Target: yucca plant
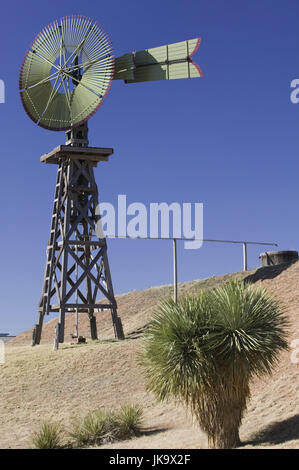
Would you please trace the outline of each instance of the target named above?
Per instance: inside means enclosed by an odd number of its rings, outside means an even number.
[[[63,442],[63,431],[61,425],[58,423],[43,422],[40,427],[32,436],[31,441],[35,449],[55,449],[59,448],[64,447]]]
[[[115,414],[113,411],[101,409],[89,412],[84,418],[78,418],[73,421],[72,428],[69,434],[75,445],[80,447],[86,445],[100,444],[104,441],[112,441],[113,439],[114,424],[116,420]]]
[[[137,405],[128,404],[122,406],[116,416],[115,435],[116,439],[122,440],[123,439],[129,439],[136,436],[140,434],[143,421],[143,411],[141,407]]]
[[[129,439],[139,434],[143,418],[143,412],[140,406],[136,405],[123,405],[119,410],[101,409],[90,411],[85,417],[75,419],[72,424],[69,434],[75,446],[80,447],[87,445],[99,445],[106,442],[112,442],[118,440]]]
[[[284,314],[277,301],[264,290],[240,281],[231,281],[223,286],[203,292],[196,296],[183,298],[177,305],[171,299],[161,303],[145,333],[143,347],[139,357],[139,363],[144,369],[147,382],[147,389],[155,393],[158,399],[162,400],[173,397],[185,403],[197,420],[202,430],[207,434],[210,447],[219,448],[232,448],[240,445],[239,428],[250,395],[249,382],[252,377],[271,373],[281,350],[287,349],[286,334],[286,321]]]

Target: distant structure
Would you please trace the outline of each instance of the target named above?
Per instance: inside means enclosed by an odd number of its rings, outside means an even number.
[[[9,333],[0,333],[0,340],[4,341],[5,342],[6,342],[15,337],[16,336],[9,335]]]
[[[261,267],[265,267],[269,266],[278,265],[284,263],[289,263],[294,262],[298,260],[298,252],[293,250],[284,250],[282,251],[273,251],[262,253],[259,255],[260,263]]]

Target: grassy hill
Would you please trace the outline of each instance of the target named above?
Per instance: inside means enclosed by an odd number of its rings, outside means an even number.
[[[16,337],[6,345],[6,363],[0,366],[1,393],[0,398],[0,410],[5,429],[0,435],[0,448],[20,448],[29,446],[28,441],[31,434],[43,420],[58,421],[68,426],[74,417],[100,407],[113,407],[126,403],[137,403],[142,405],[145,414],[144,431],[140,437],[131,440],[105,445],[105,448],[207,448],[206,438],[183,408],[172,403],[158,404],[153,396],[146,391],[143,376],[136,363],[136,355],[139,350],[143,329],[150,319],[156,305],[163,298],[172,295],[172,286],[163,286],[128,293],[117,297],[119,312],[123,322],[126,339],[122,341],[114,341],[110,313],[98,312],[97,322],[100,341],[89,341],[81,345],[71,345],[67,343],[69,336],[74,330],[74,313],[66,316],[66,342],[57,352],[52,349],[55,319],[44,324],[41,346],[30,347],[31,329]],[[251,390],[252,397],[241,428],[240,437],[245,448],[267,447],[272,448],[299,448],[298,363],[291,363],[291,351],[281,354],[279,363],[272,376],[252,383]],[[299,337],[298,326],[299,300],[299,263],[258,269],[247,273],[237,273],[180,284],[179,295],[217,286],[231,278],[246,278],[251,282],[264,286],[277,297],[286,310],[290,322],[289,342]],[[79,314],[79,334],[89,337],[87,314]]]

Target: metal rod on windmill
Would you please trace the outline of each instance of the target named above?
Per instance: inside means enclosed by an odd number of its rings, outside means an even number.
[[[110,309],[115,336],[119,339],[124,339],[122,323],[118,314],[108,259],[106,238],[94,240],[95,227],[99,217],[96,212],[98,201],[98,192],[93,170],[100,163],[108,161],[113,152],[113,148],[89,147],[87,121],[102,104],[110,89],[113,80],[123,80],[127,83],[202,77],[202,70],[192,59],[201,42],[199,38],[130,53],[115,58],[111,41],[99,24],[91,19],[80,15],[75,15],[62,18],[48,25],[36,36],[26,54],[21,67],[19,82],[20,96],[26,112],[35,123],[46,129],[56,131],[66,131],[67,138],[66,145],[61,145],[41,157],[42,163],[57,164],[57,176],[41,299],[38,306],[39,320],[33,329],[32,345],[40,343],[44,317],[51,312],[58,312],[57,336],[59,343],[64,342],[65,330],[65,314],[71,311],[88,313],[91,339],[98,339],[95,311]],[[74,275],[79,267],[81,273],[77,280]],[[105,300],[98,300],[100,294]],[[79,296],[72,300],[75,293]]]

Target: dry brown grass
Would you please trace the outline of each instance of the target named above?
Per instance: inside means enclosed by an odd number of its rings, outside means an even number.
[[[153,396],[145,391],[144,379],[136,363],[136,355],[140,345],[142,329],[149,320],[155,306],[160,299],[171,294],[171,286],[164,286],[118,296],[119,313],[122,318],[127,339],[123,341],[111,341],[113,337],[110,314],[101,312],[97,315],[99,334],[105,341],[76,345],[65,344],[57,351],[52,350],[53,331],[56,319],[45,324],[42,344],[33,348],[29,345],[32,331],[26,332],[6,344],[6,363],[0,366],[1,391],[0,398],[0,410],[3,424],[0,439],[0,448],[28,448],[30,436],[43,420],[56,421],[68,426],[74,416],[81,415],[100,407],[112,407],[126,403],[142,404],[145,415],[145,426],[143,435],[131,440],[105,445],[105,448],[171,448],[178,449],[207,447],[206,438],[192,421],[183,408],[174,404],[157,404]],[[290,353],[283,353],[278,366],[271,377],[264,380],[257,380],[251,385],[252,397],[241,428],[241,438],[246,448],[266,447],[275,448],[299,448],[298,365],[290,362]],[[273,292],[286,307],[290,322],[289,341],[299,337],[298,328],[299,296],[299,261],[281,272],[279,267],[248,273],[260,277],[265,273],[267,278],[257,281]],[[232,277],[244,278],[243,272],[180,285],[180,293],[195,292],[201,288],[212,287]],[[83,313],[80,317],[80,333],[88,337],[88,320]],[[73,330],[74,316],[69,314],[66,323],[66,341]]]

